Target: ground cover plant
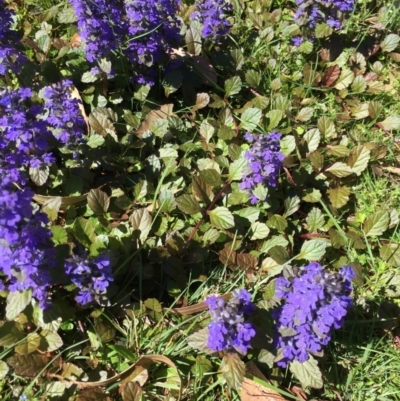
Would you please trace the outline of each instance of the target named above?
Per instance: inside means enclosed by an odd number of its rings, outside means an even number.
[[[231,0],[118,0],[22,1],[0,0],[0,395],[3,400],[246,400],[400,400],[400,382],[397,373],[400,362],[400,205],[398,132],[400,128],[400,4],[382,0]]]

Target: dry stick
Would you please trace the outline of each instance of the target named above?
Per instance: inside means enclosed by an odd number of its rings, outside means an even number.
[[[193,238],[195,234],[204,220],[206,214],[213,208],[216,203],[221,197],[226,188],[231,184],[231,181],[229,181],[225,183],[223,187],[215,197],[207,208],[203,213],[203,215],[194,228],[189,237],[186,243],[183,247],[181,252],[180,253],[180,257],[186,249]]]

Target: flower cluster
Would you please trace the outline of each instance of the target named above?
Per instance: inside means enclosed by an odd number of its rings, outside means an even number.
[[[13,183],[21,180],[21,173],[15,169],[4,169],[0,162],[0,208],[0,271],[8,280],[7,286],[11,292],[28,290],[32,290],[32,294],[43,308],[46,304],[47,289],[52,280],[49,272],[54,265],[54,251],[51,239],[52,234],[46,226],[48,222],[47,216],[40,212],[34,212],[32,202],[33,192],[29,189],[17,190]]]
[[[68,80],[63,80],[62,82],[49,86],[44,89],[44,95],[46,98],[45,107],[48,111],[48,115],[46,119],[47,123],[53,128],[53,134],[58,141],[69,149],[74,150],[76,149],[78,144],[82,143],[86,125],[79,108],[80,106],[80,100],[71,96],[70,89],[72,85],[72,82]]]
[[[114,0],[69,0],[75,12],[80,35],[85,46],[86,57],[89,62],[93,62],[107,56],[112,52],[118,49],[121,43],[126,27],[124,23],[122,1]]]
[[[338,17],[338,12],[353,12],[355,0],[319,0],[315,1],[301,0],[296,0],[298,8],[294,16],[294,20],[301,25],[308,23],[309,28],[314,28],[318,22],[326,22],[331,28],[338,29],[342,26]]]
[[[255,309],[254,305],[251,301],[251,296],[246,290],[242,289],[234,292],[232,298],[226,303],[222,297],[212,296],[205,301],[209,309],[212,320],[208,327],[209,333],[207,345],[211,350],[216,351],[230,350],[234,349],[244,355],[250,347],[250,339],[255,336],[255,329],[251,323],[245,322]]]
[[[242,181],[239,187],[248,191],[250,195],[250,200],[252,204],[254,204],[261,200],[262,202],[266,199],[260,199],[255,195],[253,191],[259,184],[271,187],[276,187],[279,171],[282,168],[284,156],[280,151],[280,142],[281,134],[273,132],[268,135],[261,135],[257,136],[249,133],[246,133],[244,137],[251,145],[250,149],[246,151],[245,156],[248,161],[248,171],[243,174]]]
[[[79,304],[84,305],[93,301],[96,295],[103,294],[113,279],[110,261],[107,254],[101,254],[93,259],[89,259],[84,249],[76,247],[77,248],[69,259],[66,260],[64,265],[65,271],[70,280],[76,285],[79,290],[76,300]]]
[[[11,9],[6,7],[6,4],[4,0],[0,0],[0,75],[4,75],[10,70],[16,73],[20,72],[22,66],[27,60],[26,56],[15,48],[15,45],[19,43],[20,39],[17,32],[11,29],[15,15],[15,12]]]
[[[354,273],[351,267],[342,267],[339,273],[331,273],[323,268],[320,264],[312,262],[307,266],[299,268],[293,268],[293,274],[287,278],[281,277],[277,279],[275,295],[282,300],[282,304],[273,310],[273,316],[276,321],[275,346],[282,349],[282,358],[276,364],[285,368],[290,361],[296,360],[302,363],[309,359],[309,353],[320,352],[330,341],[333,329],[338,329],[342,326],[344,317],[352,303],[351,294],[351,283]]]
[[[23,88],[16,90],[4,89],[0,91],[0,150],[2,154],[0,163],[3,168],[9,167],[18,169],[22,167],[27,168],[37,168],[42,169],[51,164],[55,161],[53,154],[50,151],[50,144],[53,137],[45,120],[41,118],[44,114],[44,110],[42,106],[37,104],[31,104],[32,91],[27,88]]]
[[[155,84],[151,75],[157,72],[150,67],[161,62],[165,54],[169,52],[172,47],[179,47],[181,22],[177,17],[180,3],[179,0],[126,0],[125,5],[126,13],[128,20],[128,35],[129,41],[127,47],[123,50],[130,62],[141,67],[147,67],[144,73],[135,69],[133,79],[137,82],[142,83]]]
[[[195,12],[191,14],[190,19],[199,21],[203,26],[202,33],[205,38],[210,38],[214,43],[218,41],[228,34],[231,25],[227,18],[233,11],[232,3],[231,4],[225,0],[196,0],[195,5]]]
[[[173,47],[179,47],[181,23],[177,16],[180,4],[179,0],[119,0],[115,1],[107,0],[96,1],[90,0],[70,0],[78,20],[78,28],[85,47],[86,57],[89,62],[98,61],[102,58],[108,58],[110,54],[120,48],[134,67],[132,81],[144,84],[154,84],[154,78],[158,75],[154,65],[162,64],[163,58]]]

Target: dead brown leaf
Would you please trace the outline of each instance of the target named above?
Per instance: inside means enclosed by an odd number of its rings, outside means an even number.
[[[144,120],[139,127],[136,132],[137,136],[141,136],[145,131],[150,130],[152,122],[157,119],[166,119],[170,116],[176,116],[173,112],[173,104],[165,104],[160,107],[160,108],[152,110],[148,113]]]
[[[329,87],[333,85],[334,83],[338,78],[340,74],[340,67],[337,65],[333,65],[335,66],[328,67],[325,71],[323,76],[322,77],[320,84],[321,87]]]
[[[241,401],[287,401],[284,397],[274,390],[266,387],[246,377],[243,383],[241,393]],[[246,374],[254,376],[266,382],[270,382],[268,380],[259,369],[253,362],[248,362],[246,365]]]

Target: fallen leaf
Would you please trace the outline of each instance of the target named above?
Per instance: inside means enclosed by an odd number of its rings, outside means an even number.
[[[242,387],[241,394],[241,401],[287,401],[284,397],[276,391],[270,388],[266,387],[247,377],[245,377]],[[246,365],[246,374],[262,380],[267,383],[269,383],[268,379],[266,378],[256,365],[252,362],[248,362]]]
[[[152,121],[156,120],[157,119],[166,119],[170,116],[176,116],[173,112],[173,104],[165,104],[160,107],[160,108],[152,110],[148,113],[144,120],[139,127],[136,132],[140,137],[145,131],[150,130],[151,125]]]

